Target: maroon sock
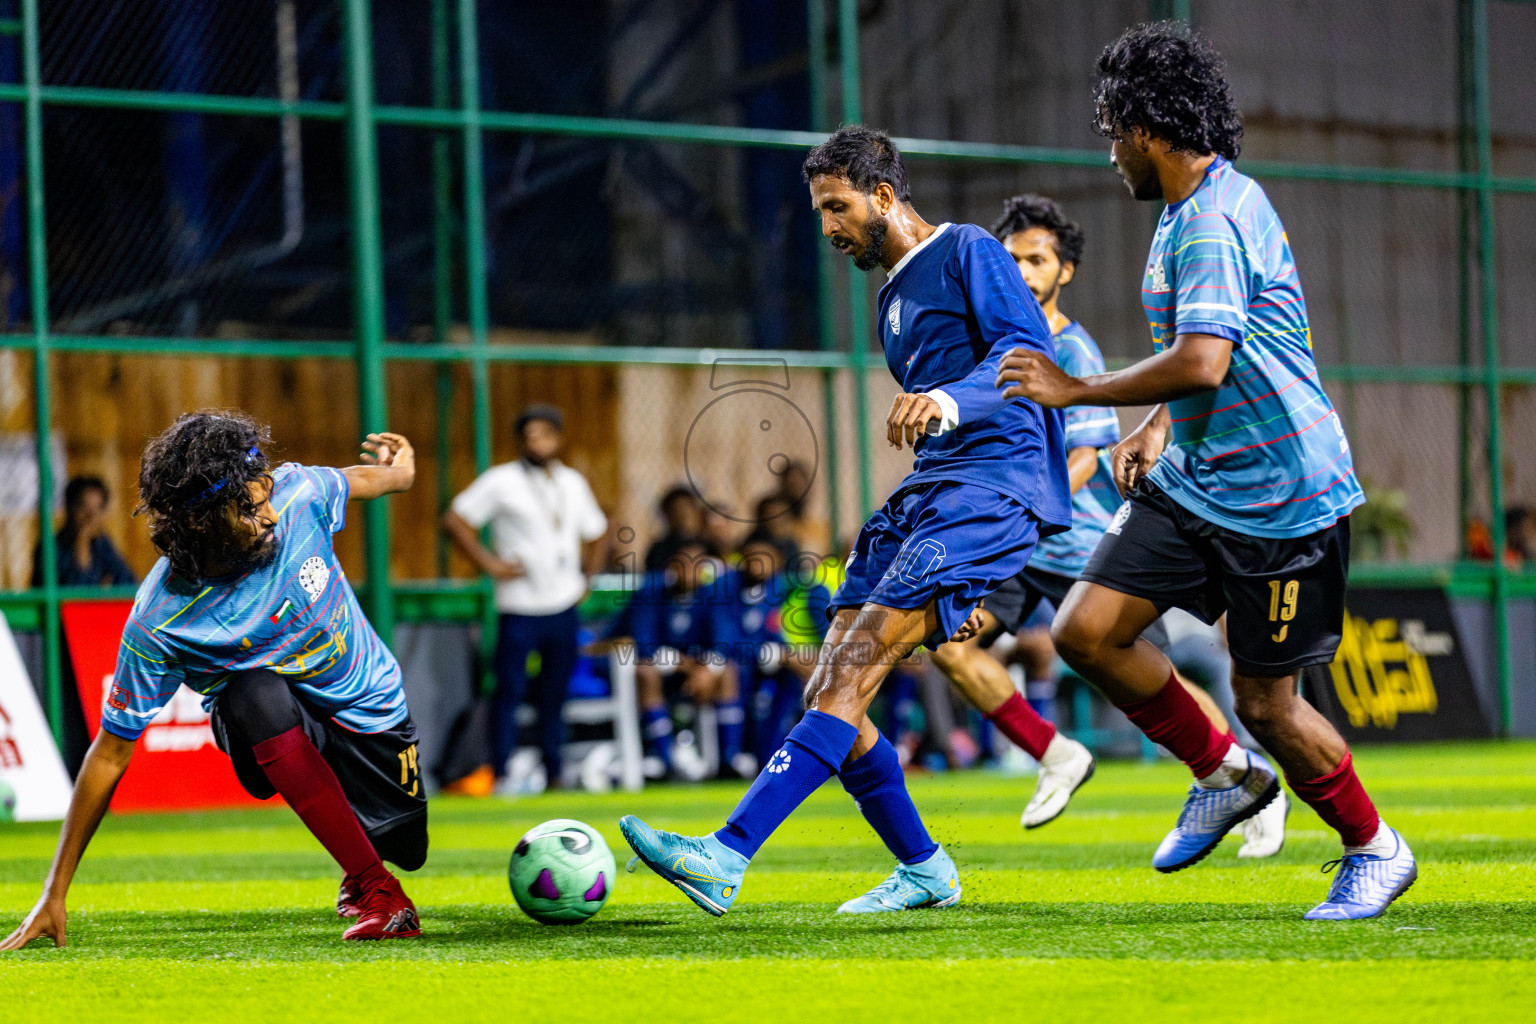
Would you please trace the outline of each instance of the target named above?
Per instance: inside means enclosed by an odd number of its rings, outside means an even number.
[[[1215,729],[1201,707],[1173,676],[1164,686],[1154,697],[1120,706],[1120,710],[1149,738],[1165,747],[1186,764],[1198,779],[1216,772],[1232,742]]]
[[[1334,770],[1316,779],[1298,782],[1288,776],[1287,781],[1297,796],[1314,809],[1324,821],[1338,832],[1345,846],[1355,847],[1365,845],[1374,837],[1380,825],[1380,817],[1354,770],[1351,753],[1347,751],[1344,758]]]
[[[1229,728],[1225,736],[1225,737],[1229,744],[1241,746],[1242,745],[1239,740],[1234,731]]]
[[[254,745],[253,750],[257,761],[272,784],[346,873],[370,884],[387,873],[349,803],[333,771],[299,725],[281,734]]]
[[[993,711],[985,715],[1005,736],[1038,761],[1042,758],[1057,730],[1054,725],[1040,716],[1019,693],[1014,693],[1006,701]]]

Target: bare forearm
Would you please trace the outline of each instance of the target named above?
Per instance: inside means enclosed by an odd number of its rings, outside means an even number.
[[[497,560],[496,556],[482,545],[476,531],[460,516],[450,509],[442,517],[441,524],[443,529],[455,546],[483,572],[494,574]]]
[[[370,500],[392,493],[404,492],[412,486],[415,471],[392,466],[368,465],[357,465],[344,468],[340,471],[348,479],[350,500]]]
[[[128,766],[134,744],[103,730],[89,749],[81,768],[61,831],[60,840],[45,885],[45,892],[51,899],[63,900],[85,850],[103,818],[115,789]]]
[[[1126,406],[1159,404],[1218,388],[1228,371],[1233,344],[1229,340],[1208,335],[1184,334],[1177,337],[1174,344],[1153,356],[1123,369],[1084,378],[1079,389],[1083,400],[1073,403],[1083,405]]]
[[[1074,494],[1084,486],[1097,470],[1098,462],[1098,451],[1091,447],[1081,446],[1071,449],[1068,453],[1067,465],[1069,480],[1069,491]]]

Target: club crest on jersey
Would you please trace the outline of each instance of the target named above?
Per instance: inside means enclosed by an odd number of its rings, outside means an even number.
[[[1146,289],[1151,293],[1165,293],[1171,291],[1163,264],[1163,258],[1160,254],[1149,264],[1148,271],[1149,282]]]
[[[330,568],[320,556],[312,556],[302,564],[299,573],[299,583],[312,602],[317,599],[327,586],[331,572]]]
[[[888,321],[892,330],[893,334],[899,336],[901,328],[901,297],[898,295],[893,298],[888,314]]]

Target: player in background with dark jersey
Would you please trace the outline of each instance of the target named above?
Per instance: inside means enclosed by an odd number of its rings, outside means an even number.
[[[900,863],[884,882],[838,909],[845,912],[878,912],[953,905],[962,897],[958,874],[948,854],[929,836],[908,794],[896,752],[865,712],[891,669],[921,645],[936,647],[968,627],[981,600],[1024,568],[1039,536],[1063,531],[1071,522],[1061,413],[1026,401],[1004,402],[995,378],[1003,353],[1022,346],[1050,359],[1050,331],[1005,248],[977,225],[928,224],[913,210],[905,166],[886,134],[854,124],[840,129],[808,155],[802,170],[825,236],[861,270],[885,269],[878,327],[887,365],[901,387],[886,421],[889,442],[917,453],[913,471],[861,530],[832,606],[836,611],[806,692],[808,709],[719,831],[699,838],[656,831],[632,815],[621,819],[621,830],[638,856],[710,914],[727,912],[753,855],[797,806],[835,773]]]
[[[1126,500],[1053,624],[1053,639],[1065,660],[1108,695],[1144,732],[1186,762],[1197,777],[1180,818],[1152,859],[1159,871],[1175,871],[1201,860],[1231,828],[1261,810],[1279,791],[1273,768],[1220,734],[1172,677],[1168,659],[1138,636],[1168,606],[1179,606],[1212,623],[1226,611],[1238,717],[1282,766],[1292,790],[1340,834],[1345,849],[1326,899],[1305,916],[1318,921],[1379,916],[1418,876],[1414,857],[1400,835],[1382,821],[1355,772],[1346,741],[1297,691],[1302,668],[1331,661],[1340,640],[1349,548],[1349,513],[1364,501],[1341,423],[1319,382],[1301,286],[1285,232],[1260,185],[1234,169],[1242,130],[1218,53],[1183,23],[1167,22],[1131,28],[1098,59],[1097,126],[1112,142],[1112,160],[1135,199],[1165,201],[1141,289],[1157,354],[1124,370],[1077,379],[1028,348],[1009,354],[999,379],[1008,392],[1054,407],[1156,404],[1141,427],[1114,449],[1114,472]]]
[[[1020,819],[1025,828],[1039,828],[1062,814],[1074,792],[1093,774],[1094,759],[1087,747],[1059,732],[1015,687],[1007,669],[987,649],[1000,636],[1016,634],[1043,599],[1059,607],[1109,525],[1120,500],[1109,466],[1099,451],[1120,441],[1119,419],[1109,407],[1076,406],[1065,411],[1065,436],[1069,481],[1072,492],[1072,530],[1042,539],[1023,572],[1003,584],[983,605],[980,633],[969,640],[943,644],[933,655],[934,664],[951,680],[957,690],[1007,737],[1039,762],[1036,788]],[[1016,262],[1026,285],[1038,301],[1052,333],[1057,362],[1066,373],[1079,377],[1105,371],[1101,350],[1083,326],[1065,315],[1059,307],[1060,291],[1074,279],[1086,243],[1081,228],[1047,197],[1028,194],[1010,198],[992,231]],[[1180,676],[1180,682],[1201,705],[1217,730],[1228,735],[1231,727],[1213,700]],[[1147,630],[1148,639],[1165,648],[1167,636],[1158,622]],[[1270,829],[1284,830],[1284,807],[1278,805],[1279,819],[1263,823]],[[1267,843],[1278,853],[1280,841]]]
[[[416,761],[416,731],[405,704],[399,666],[365,618],[334,554],[332,535],[344,527],[347,500],[368,500],[409,489],[414,479],[414,449],[397,433],[370,434],[363,445],[366,464],[340,469],[269,462],[270,432],[240,413],[202,412],[183,416],[146,447],[141,463],[139,512],[149,515],[151,538],[163,556],[140,586],[126,627],[100,730],[81,767],[43,894],[25,921],[0,946],[11,950],[46,935],[61,947],[66,941],[66,895],[73,875],[130,760],[137,738],[183,683],[204,695],[217,743],[230,757],[241,784],[260,800],[280,793],[345,873],[336,910],[358,920],[343,934],[346,940],[404,938],[420,935],[416,910],[380,857],[411,871],[423,865],[427,853],[426,802]]]

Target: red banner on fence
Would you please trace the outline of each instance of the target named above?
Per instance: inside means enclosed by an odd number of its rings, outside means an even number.
[[[229,759],[217,748],[200,695],[183,685],[140,737],[132,761],[110,804],[113,811],[189,810],[251,805],[257,803],[238,783]],[[126,601],[79,601],[61,605],[61,619],[86,722],[93,739],[100,728],[104,694],[109,693],[122,635],[132,604]]]

